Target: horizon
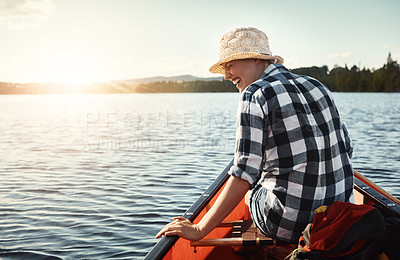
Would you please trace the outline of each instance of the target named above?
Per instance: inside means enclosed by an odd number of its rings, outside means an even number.
[[[175,1],[166,2],[158,0],[143,2],[122,0],[115,4],[107,0],[92,1],[28,0],[15,1],[9,0],[0,0],[0,32],[2,39],[0,46],[0,82],[21,84],[30,83],[90,84],[158,77],[172,77],[184,75],[206,78],[220,76],[208,72],[208,68],[218,60],[218,42],[224,33],[237,27],[255,27],[265,32],[268,36],[272,52],[285,58],[284,65],[290,69],[326,65],[330,70],[336,65],[340,67],[348,66],[376,70],[384,65],[389,52],[395,61],[400,59],[400,36],[396,33],[400,18],[397,13],[400,8],[400,2],[395,0],[382,2],[370,0],[346,2],[342,0],[328,3],[312,0],[302,3],[295,1],[277,2],[255,1],[251,4],[234,0],[213,2],[209,1],[198,2]]]
[[[47,85],[45,84],[64,85],[87,85],[100,84],[116,82],[121,81],[145,81],[139,83],[147,83],[146,80],[152,80],[148,82],[155,82],[159,80],[156,78],[164,78],[166,79],[184,77],[192,77],[197,78],[201,80],[207,79],[208,80],[213,79],[218,80],[224,77],[222,74],[217,74],[206,77],[202,77],[194,75],[188,74],[180,75],[165,76],[159,75],[140,78],[135,78],[121,79],[104,81],[94,82],[83,82],[81,83],[77,82],[73,83],[69,82],[10,82],[0,81],[0,83],[7,84],[40,84]],[[349,67],[346,63],[343,67],[342,66],[334,65],[332,69],[328,67],[328,72],[335,68],[335,66],[339,66],[338,67],[351,69],[351,67],[356,66],[359,70],[364,69],[369,70],[372,72],[381,68],[370,68],[362,67],[364,68],[359,67],[355,64]],[[287,68],[291,70],[306,68],[317,67],[320,68],[327,65],[316,66],[315,64],[311,66],[307,67]],[[385,64],[387,63],[383,63],[381,69]],[[397,63],[397,60],[393,60],[393,61]],[[189,81],[191,80],[186,80]]]

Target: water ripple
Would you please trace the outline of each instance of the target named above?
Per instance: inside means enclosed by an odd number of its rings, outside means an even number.
[[[161,227],[184,212],[202,193],[232,158],[235,140],[235,118],[238,94],[234,93],[194,94],[74,95],[68,97],[54,95],[10,96],[0,96],[0,115],[2,119],[0,141],[2,162],[0,169],[2,180],[0,186],[0,259],[128,259],[141,258],[156,242],[154,236]],[[355,168],[395,195],[400,196],[399,157],[400,134],[398,128],[400,113],[399,94],[369,94],[333,93],[351,136],[356,144],[353,161]]]

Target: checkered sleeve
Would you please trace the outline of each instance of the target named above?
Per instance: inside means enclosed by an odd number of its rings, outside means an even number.
[[[350,138],[349,135],[346,125],[342,122],[341,125],[343,130],[344,136],[345,145],[346,153],[347,153],[349,157],[351,157],[353,153],[353,150],[354,144]],[[339,112],[335,104],[335,102],[331,92],[327,90],[326,95],[330,98],[335,110],[338,115],[339,113]]]
[[[261,105],[258,99],[252,94],[244,92],[241,100],[239,103],[237,116],[236,139],[234,161],[233,165],[230,169],[229,174],[243,179],[249,182],[252,189],[260,178],[263,158],[263,152],[265,148],[263,144],[265,124],[264,115]]]
[[[346,149],[348,156],[351,157],[353,153],[353,149],[354,145],[352,141],[349,136],[348,131],[344,123],[343,122],[342,126],[345,137],[345,141]]]

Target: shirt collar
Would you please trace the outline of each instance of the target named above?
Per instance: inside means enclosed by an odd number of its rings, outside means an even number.
[[[278,73],[280,69],[284,69],[287,70],[282,64],[276,63],[274,64],[270,64],[262,74],[261,74],[259,79],[261,79],[268,75],[269,76],[270,76],[274,75]]]

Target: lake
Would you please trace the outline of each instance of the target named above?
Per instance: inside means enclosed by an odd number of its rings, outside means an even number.
[[[238,93],[180,93],[176,94],[116,94],[82,95],[0,95],[0,177],[0,259],[42,259],[46,256],[64,259],[128,259],[143,258],[156,242],[153,235],[175,216],[183,214],[233,158],[236,108],[239,97]],[[355,145],[353,167],[394,195],[400,198],[400,93],[333,93],[337,105]]]

